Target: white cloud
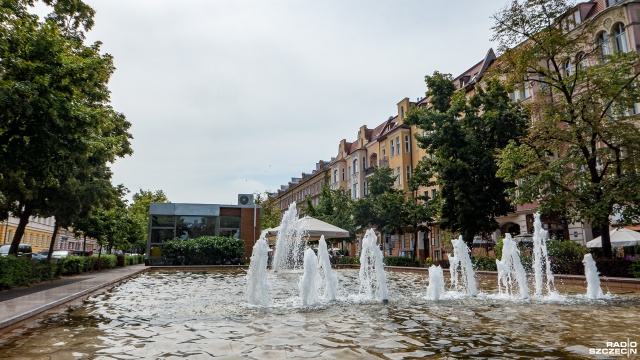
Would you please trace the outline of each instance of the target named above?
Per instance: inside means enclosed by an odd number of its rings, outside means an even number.
[[[113,106],[132,122],[134,156],[116,161],[113,180],[132,189],[163,189],[173,202],[235,203],[237,194],[276,189],[302,173],[311,171],[319,159],[328,160],[336,154],[340,139],[354,139],[360,125],[375,126],[396,113],[396,103],[406,96],[414,99],[425,94],[424,76],[436,70],[455,74],[463,71],[482,59],[491,44],[490,15],[505,5],[506,0],[441,2],[408,1],[210,0],[169,1],[159,0],[94,0],[89,3],[97,10],[96,24],[88,39],[102,41],[104,51],[114,55],[117,70],[110,83]]]

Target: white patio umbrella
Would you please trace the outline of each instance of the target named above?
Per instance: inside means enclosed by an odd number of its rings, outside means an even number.
[[[632,246],[640,244],[640,233],[635,231],[624,228],[618,228],[610,232],[611,245],[615,247]],[[597,237],[587,243],[586,246],[590,248],[598,248],[602,247],[602,241],[601,237]]]
[[[336,238],[348,238],[350,235],[348,231],[333,225],[311,217],[306,216],[297,220],[297,221],[303,228],[308,236],[308,240],[317,240],[324,235],[325,239]],[[280,229],[280,225],[278,227],[266,229],[268,237],[276,237]]]

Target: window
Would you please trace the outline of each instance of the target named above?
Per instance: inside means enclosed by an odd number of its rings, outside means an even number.
[[[513,101],[518,101],[527,99],[531,97],[531,88],[529,82],[525,82],[524,84],[520,85],[516,85],[516,88],[510,95]]]
[[[435,198],[437,194],[437,190],[435,189],[431,189],[431,199],[435,199]]]
[[[338,170],[336,169],[334,169],[334,183],[337,183],[338,181]]]
[[[404,139],[405,141],[405,153],[409,153],[410,151],[410,139],[409,135],[405,135]]]
[[[598,37],[598,47],[600,47],[600,51],[603,63],[608,61],[606,57],[612,53],[611,50],[609,40],[609,36],[606,32],[602,32]]]
[[[573,75],[573,63],[571,59],[568,59],[564,64],[564,71],[565,77],[569,77]]]
[[[584,52],[579,52],[576,56],[576,68],[577,70],[581,70],[587,67],[588,65],[586,55]]]
[[[400,136],[396,137],[396,154],[399,155],[400,153],[400,140],[399,142],[400,137],[398,137]]]
[[[349,166],[348,169],[348,176],[349,174],[348,178],[350,178],[351,170],[351,166]]]
[[[398,173],[397,181],[398,185],[402,185],[402,184],[401,167],[397,167],[397,175]]]
[[[411,167],[412,166],[408,165],[406,167],[406,180],[408,181],[410,179],[411,173]]]
[[[363,185],[363,190],[365,198],[366,197],[368,196],[368,183],[366,180]]]
[[[365,171],[366,169],[366,157],[362,157],[362,171]]]
[[[358,167],[358,161],[359,160],[355,159],[353,161],[353,173],[355,174],[357,173],[359,168]]]
[[[606,0],[607,7],[610,7],[614,5],[620,1],[621,0]]]
[[[391,154],[392,158],[395,154],[395,151],[394,140],[390,140],[390,144]]]
[[[342,172],[342,181],[345,181],[346,179],[345,173],[345,169],[343,167]]]
[[[615,52],[621,52],[625,53],[629,51],[626,35],[625,26],[621,23],[619,23],[614,26],[614,34]]]
[[[352,194],[354,199],[357,199],[357,184],[353,184],[353,190]]]

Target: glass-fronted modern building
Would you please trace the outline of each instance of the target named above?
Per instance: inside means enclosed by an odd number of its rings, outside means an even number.
[[[162,248],[162,242],[176,238],[187,239],[206,235],[235,237],[243,240],[245,245],[245,257],[250,257],[253,246],[260,236],[261,212],[261,206],[255,205],[229,205],[207,204],[163,203],[151,203],[149,213],[149,228],[146,255],[150,265],[163,265]]]

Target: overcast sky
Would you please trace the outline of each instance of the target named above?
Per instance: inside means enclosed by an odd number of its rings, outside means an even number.
[[[110,82],[113,106],[132,123],[134,154],[113,164],[114,184],[123,184],[132,191],[162,189],[173,202],[237,204],[237,194],[272,191],[304,172],[311,172],[319,159],[327,160],[336,155],[340,139],[354,140],[361,125],[376,126],[397,112],[396,104],[407,96],[413,101],[425,93],[424,76],[437,70],[456,76],[482,59],[491,46],[491,16],[507,4],[508,0],[408,1],[286,0],[85,0],[96,10],[95,25],[87,37],[89,41],[103,41],[103,51],[113,55],[117,69]]]

